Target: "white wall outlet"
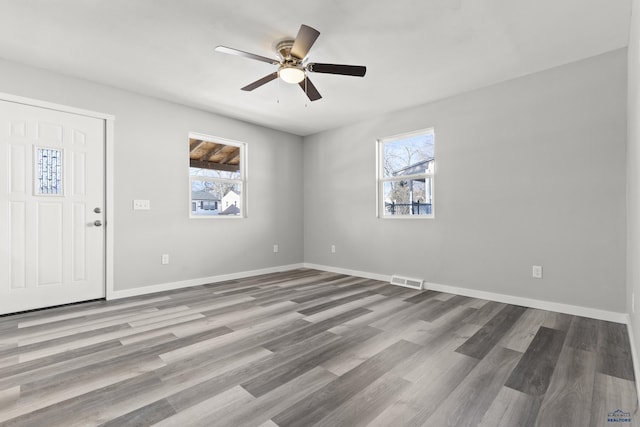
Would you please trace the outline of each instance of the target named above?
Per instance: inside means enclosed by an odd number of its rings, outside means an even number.
[[[273,247],[273,253],[278,253],[279,249],[279,248],[278,244],[274,244]]]
[[[332,252],[330,253],[336,253],[336,247],[335,245],[331,245],[330,251]]]
[[[169,254],[163,254],[161,258],[161,263],[162,265],[166,265],[169,264]]]
[[[543,274],[542,271],[542,266],[537,265],[533,265],[532,268],[532,278],[541,279]]]
[[[149,210],[150,208],[150,201],[148,200],[133,200],[133,210]]]

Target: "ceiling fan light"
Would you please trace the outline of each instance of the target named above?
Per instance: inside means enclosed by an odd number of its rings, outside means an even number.
[[[300,68],[293,66],[282,66],[278,71],[278,75],[284,82],[292,84],[297,84],[304,80],[305,76],[304,70]]]

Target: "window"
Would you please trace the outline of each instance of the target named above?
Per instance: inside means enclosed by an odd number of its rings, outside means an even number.
[[[36,164],[34,168],[36,175],[34,180],[35,188],[35,195],[63,195],[62,180],[62,160],[63,154],[62,150],[51,148],[35,147],[35,157]]]
[[[246,168],[246,144],[215,137],[191,133],[189,137],[189,148],[190,210],[190,217],[195,218],[241,218],[246,216],[245,186]]]
[[[430,218],[434,217],[433,200],[433,184],[435,169],[434,140],[434,132],[432,128],[424,130],[386,138],[378,140],[378,216],[382,218]]]

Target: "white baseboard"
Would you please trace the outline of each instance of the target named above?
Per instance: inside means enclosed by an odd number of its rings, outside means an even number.
[[[335,267],[328,266],[309,263],[303,263],[304,268],[314,269],[324,271],[330,272],[338,274],[344,274],[359,277],[389,282],[391,278],[391,275],[384,275],[354,270]]]
[[[521,297],[446,285],[425,282],[422,288],[436,291],[465,296],[533,308],[573,315],[614,322],[619,323],[628,324],[628,314],[585,307]],[[341,274],[345,274],[389,282],[392,275],[384,275],[372,273],[315,264],[305,263],[304,267]]]
[[[627,323],[627,314],[623,313],[567,304],[502,294],[482,291],[465,288],[443,285],[428,283],[424,283],[424,289],[429,289],[437,291],[472,297],[532,308],[585,317],[619,323]]]
[[[107,299],[110,300],[190,287],[223,281],[240,279],[265,274],[287,271],[302,268],[307,268],[389,282],[392,275],[385,275],[355,270],[309,263],[300,263],[241,272],[174,282],[163,283],[130,289],[107,292]],[[460,295],[545,310],[626,324],[630,327],[628,314],[566,304],[520,297],[459,287],[425,282],[424,289]]]
[[[301,263],[299,264],[294,264],[247,271],[208,277],[192,279],[181,281],[164,283],[123,290],[116,290],[107,293],[107,300],[111,300],[142,295],[196,286],[230,280],[240,279],[255,276],[299,269],[305,266]]]

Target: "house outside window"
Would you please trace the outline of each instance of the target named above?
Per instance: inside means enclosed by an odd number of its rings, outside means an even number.
[[[378,172],[378,218],[434,218],[434,193],[435,157],[434,146],[435,140],[433,128],[389,137],[378,140],[377,148]]]
[[[241,218],[246,217],[246,144],[217,137],[193,133],[189,133],[189,174],[190,218]]]

